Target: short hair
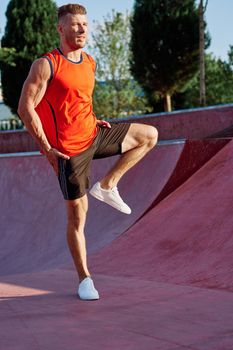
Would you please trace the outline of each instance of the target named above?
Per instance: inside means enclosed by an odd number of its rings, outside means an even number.
[[[75,14],[86,15],[87,13],[86,8],[83,6],[79,4],[66,4],[68,5],[64,5],[58,8],[58,21],[63,17],[67,15],[68,14]]]

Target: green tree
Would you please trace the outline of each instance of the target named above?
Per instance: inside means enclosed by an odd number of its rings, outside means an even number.
[[[171,98],[173,94],[181,90],[197,71],[199,62],[199,25],[198,10],[194,0],[155,0],[135,0],[134,11],[132,19],[132,39],[131,44],[133,56],[131,63],[131,70],[136,80],[140,83],[151,102],[155,106],[160,98],[164,99],[164,104],[167,111],[171,111]]]
[[[130,58],[130,47],[129,47],[131,35],[130,26],[130,14],[117,13],[113,9],[112,13],[106,16],[103,23],[95,22],[94,25],[95,27],[92,36],[92,42],[89,48],[97,63],[97,68],[96,75],[97,81],[94,96],[94,109],[98,117],[112,118],[126,116],[135,113],[145,112],[149,107],[140,87],[133,79],[130,70],[129,60]]]
[[[232,59],[233,55],[233,47],[230,47],[228,54],[228,60],[226,61],[214,57],[213,54],[205,54],[206,69],[206,105],[210,106],[211,105],[224,104],[233,102],[233,63]],[[174,100],[176,108],[191,108],[200,106],[199,99],[199,74],[196,74],[193,79],[189,81],[189,82],[181,93],[175,95]]]
[[[4,101],[11,109],[13,113],[16,113],[19,98],[23,83],[26,78],[32,62],[36,58],[40,56],[58,44],[58,37],[56,29],[56,23],[57,19],[56,10],[56,4],[51,0],[11,0],[8,5],[6,13],[7,21],[4,35],[2,39],[2,47],[0,56],[0,60],[2,77],[2,88]],[[8,51],[9,55],[5,55]]]

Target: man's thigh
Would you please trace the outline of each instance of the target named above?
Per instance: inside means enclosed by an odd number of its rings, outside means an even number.
[[[94,152],[94,148],[92,145],[89,149],[75,156],[73,156],[68,160],[61,158],[60,157],[58,161],[59,171],[58,178],[61,189],[65,200],[74,200],[80,198],[84,196],[88,187],[89,189],[90,181],[90,167]]]
[[[144,144],[151,140],[155,140],[156,143],[157,141],[158,133],[155,127],[154,127],[150,125],[135,123],[131,123],[128,131],[123,141],[122,146],[122,153],[124,153],[128,151]]]
[[[120,154],[122,153],[122,144],[127,133],[129,129],[130,125],[129,123],[114,123],[116,124],[111,124],[111,128],[100,128],[98,129],[98,133],[96,139],[94,143],[96,148],[94,156],[94,159],[103,158]]]

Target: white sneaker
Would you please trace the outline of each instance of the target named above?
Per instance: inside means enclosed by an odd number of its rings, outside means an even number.
[[[90,194],[97,199],[106,203],[118,210],[126,214],[131,214],[131,210],[129,206],[125,203],[124,202],[120,196],[117,187],[112,188],[114,189],[108,190],[102,189],[100,185],[100,182],[98,182],[90,189]]]
[[[99,294],[97,290],[95,289],[93,281],[90,277],[86,277],[79,285],[78,292],[78,296],[79,296],[81,300],[98,300],[99,298]]]

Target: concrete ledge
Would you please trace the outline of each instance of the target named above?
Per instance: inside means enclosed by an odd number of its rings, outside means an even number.
[[[130,118],[118,120],[112,120],[115,122],[124,122],[143,123],[155,126],[159,132],[159,141],[175,139],[203,139],[219,132],[233,125],[233,104],[229,104],[227,105],[214,106],[205,108],[200,108],[189,110],[176,111],[169,113],[152,114],[143,116],[135,116]],[[39,150],[38,146],[26,130],[19,131],[12,131],[0,132],[0,153],[34,152]]]

